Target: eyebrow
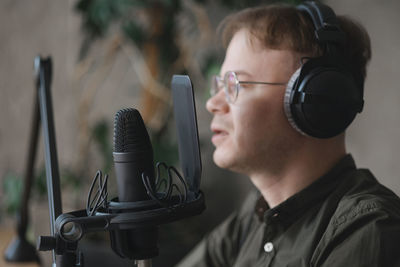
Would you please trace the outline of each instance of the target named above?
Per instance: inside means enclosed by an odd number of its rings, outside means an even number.
[[[245,84],[262,84],[279,85],[284,85],[288,83],[280,82],[269,82],[253,81],[253,77],[251,74],[244,70],[239,70],[235,71],[236,70],[232,71],[235,72],[238,77],[239,82]],[[239,75],[244,75],[247,77],[241,79],[240,80]]]
[[[250,73],[244,70],[228,70],[227,72],[229,71],[233,71],[238,77],[239,79],[239,75],[244,76],[242,75],[247,76],[247,78],[251,78],[253,76]],[[226,74],[226,73],[225,71],[224,75]],[[224,76],[220,76],[223,77],[224,77]]]
[[[251,76],[251,74],[243,70],[239,70],[237,71],[233,71],[238,75],[242,75]]]

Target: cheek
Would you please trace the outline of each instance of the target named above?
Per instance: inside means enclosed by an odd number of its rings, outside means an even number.
[[[235,127],[237,136],[236,136],[240,146],[242,147],[246,147],[245,144],[257,142],[264,138],[264,137],[276,123],[275,122],[279,115],[277,111],[278,107],[276,104],[268,103],[268,101],[259,101],[248,106],[248,108],[239,110],[236,115]]]
[[[269,142],[281,135],[285,135],[292,130],[288,122],[284,112],[283,103],[283,92],[278,91],[273,94],[266,94],[256,97],[257,101],[253,101],[241,104],[239,109],[233,111],[235,130],[235,140],[240,148],[252,147],[252,149],[256,148],[266,142]]]

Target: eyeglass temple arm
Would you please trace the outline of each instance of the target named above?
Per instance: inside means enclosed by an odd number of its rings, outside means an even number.
[[[261,84],[276,85],[285,85],[288,83],[279,83],[265,82],[249,81],[238,81],[240,85],[241,84]]]

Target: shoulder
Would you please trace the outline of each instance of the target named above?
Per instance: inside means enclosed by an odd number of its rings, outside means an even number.
[[[349,176],[348,189],[339,202],[336,210],[332,218],[331,224],[335,227],[345,226],[361,219],[365,221],[365,217],[369,217],[367,221],[373,221],[382,216],[388,218],[400,220],[400,198],[392,191],[378,182],[377,180],[369,170],[365,169],[357,169]]]
[[[400,198],[393,192],[378,182],[377,180],[369,170],[359,169],[351,173],[345,182],[347,189],[338,203],[337,207],[317,247],[313,260],[315,266],[331,266],[330,264],[342,262],[355,264],[346,266],[389,266],[387,264],[395,262],[400,264],[400,256],[397,252],[398,241],[400,240]],[[339,264],[337,266],[343,266]]]

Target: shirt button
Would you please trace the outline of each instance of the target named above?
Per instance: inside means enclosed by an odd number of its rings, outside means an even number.
[[[271,242],[267,242],[264,246],[264,251],[268,253],[271,252],[272,252],[273,248],[273,244]]]

